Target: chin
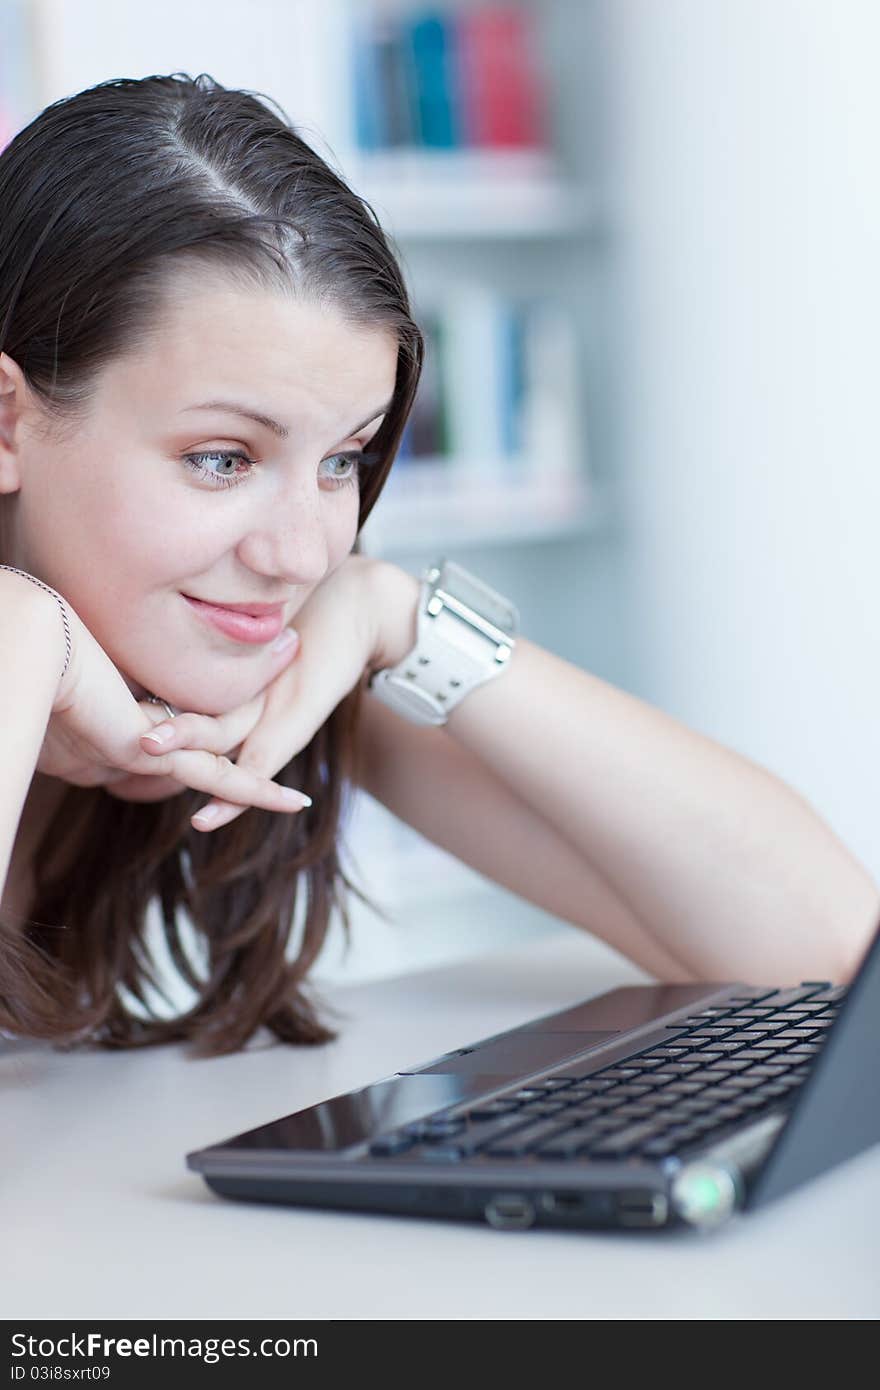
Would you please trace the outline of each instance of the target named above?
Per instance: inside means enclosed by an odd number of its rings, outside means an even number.
[[[174,680],[157,675],[155,683],[148,689],[140,681],[124,672],[119,671],[134,699],[140,703],[154,697],[167,702],[176,713],[186,712],[215,717],[219,717],[253,700],[263,687],[257,682],[250,681],[240,690],[219,699],[215,696],[207,696],[198,690],[198,682],[192,681],[188,690],[176,688]],[[218,683],[213,680],[209,685],[216,687]]]

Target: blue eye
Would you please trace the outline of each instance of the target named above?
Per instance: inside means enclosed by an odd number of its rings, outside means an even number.
[[[331,466],[335,464],[341,464],[345,471],[341,473],[332,472],[324,475],[338,488],[357,483],[359,479],[359,467],[361,455],[357,454],[337,454],[325,460],[323,466]]]
[[[222,487],[234,486],[243,480],[256,465],[254,461],[241,451],[214,450],[203,453],[188,454],[183,456],[187,467],[199,476],[208,479]],[[213,473],[203,461],[219,459],[226,461],[233,460],[249,465],[247,471],[239,474],[233,472],[223,473]]]
[[[255,461],[242,451],[230,450],[213,450],[200,453],[185,454],[183,459],[187,467],[198,476],[219,487],[230,487],[244,481],[257,465]],[[324,461],[321,468],[342,465],[343,472],[325,472],[324,476],[330,482],[332,491],[358,485],[362,468],[379,462],[381,455],[359,452],[335,454]],[[208,465],[219,459],[225,471],[215,471]],[[240,464],[246,467],[238,470]]]

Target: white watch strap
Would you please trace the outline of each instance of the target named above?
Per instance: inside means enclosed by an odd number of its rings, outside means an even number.
[[[417,644],[397,666],[375,673],[370,688],[378,697],[415,722],[438,725],[445,723],[450,710],[474,688],[501,674],[507,668],[519,622],[516,608],[502,595],[453,562],[439,562],[424,574],[418,617]]]

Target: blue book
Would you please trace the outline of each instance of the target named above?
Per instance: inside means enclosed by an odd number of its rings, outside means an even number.
[[[351,52],[352,76],[354,96],[355,138],[357,146],[363,150],[372,151],[386,145],[384,111],[376,47],[370,27],[363,23],[358,23],[352,33]]]
[[[392,17],[377,16],[374,23],[373,48],[380,117],[380,143],[386,147],[412,146],[418,142],[418,113],[416,107],[415,76],[413,72],[407,34],[403,25]]]
[[[435,148],[454,148],[461,144],[459,116],[457,62],[454,23],[440,14],[427,12],[413,21],[409,28],[409,45],[413,63],[418,130],[421,146]]]
[[[524,445],[522,423],[523,406],[526,387],[523,336],[524,326],[523,319],[525,311],[523,307],[511,303],[501,306],[499,313],[499,371],[501,394],[501,415],[502,449],[506,455],[515,457],[522,453]]]

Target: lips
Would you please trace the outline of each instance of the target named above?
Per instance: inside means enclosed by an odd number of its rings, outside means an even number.
[[[202,603],[210,607],[223,609],[227,611],[244,613],[251,616],[259,617],[278,614],[284,607],[284,602],[272,603],[232,603],[228,604],[196,598],[192,596],[184,594],[184,597],[198,603]]]
[[[273,642],[280,633],[284,625],[283,605],[248,605],[235,607],[213,604],[183,594],[184,598],[196,616],[233,640],[247,644],[261,644]]]

